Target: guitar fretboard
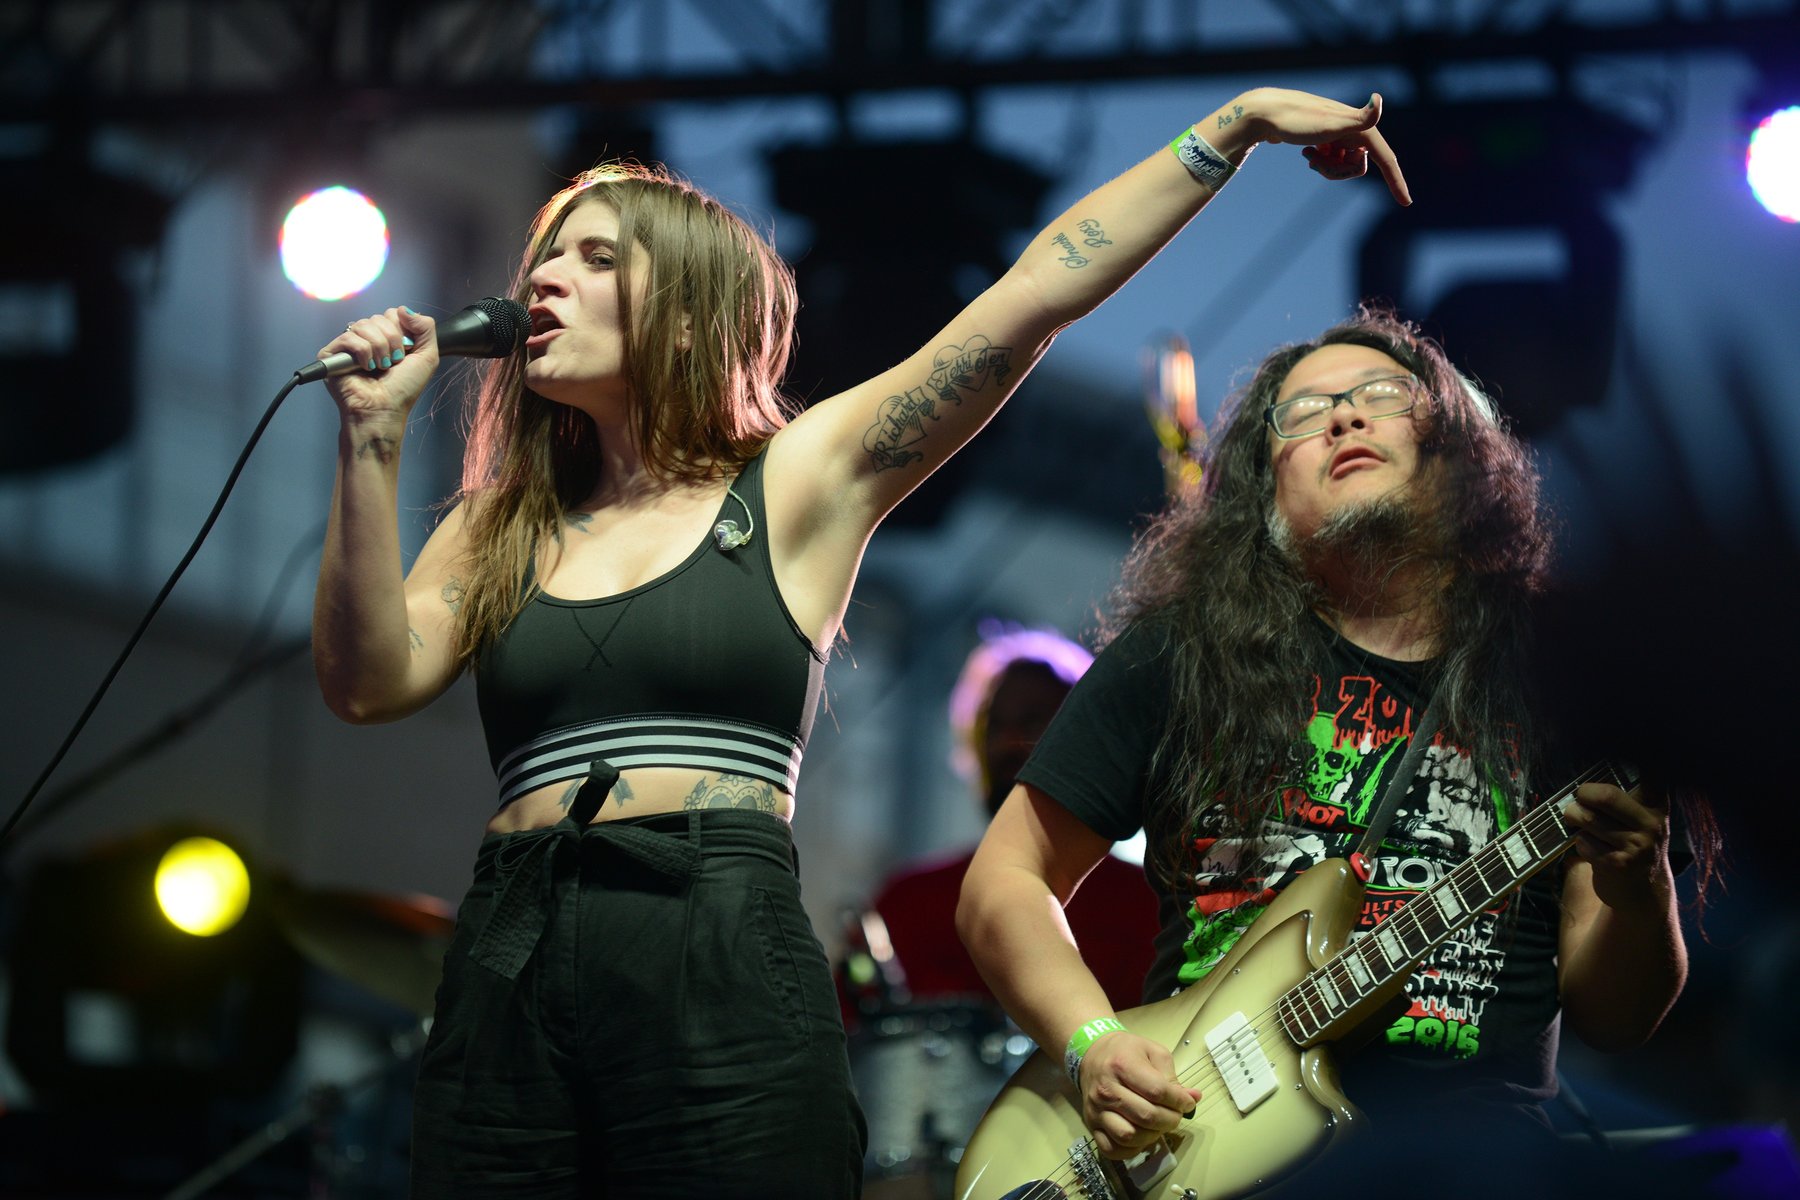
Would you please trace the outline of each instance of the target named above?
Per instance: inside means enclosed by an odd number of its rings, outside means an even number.
[[[1606,779],[1628,789],[1636,785],[1635,773],[1603,761],[1583,773],[1548,800],[1531,809],[1501,837],[1495,839],[1294,986],[1276,1002],[1282,1026],[1297,1045],[1310,1043],[1354,1006],[1418,963],[1425,955],[1560,855],[1575,839],[1562,814],[1575,789],[1583,783]]]

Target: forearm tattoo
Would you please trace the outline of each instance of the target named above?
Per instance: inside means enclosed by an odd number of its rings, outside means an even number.
[[[1057,259],[1066,267],[1073,269],[1085,268],[1092,261],[1078,251],[1068,234],[1059,231],[1051,239],[1053,245],[1063,252]]]
[[[1081,252],[1067,233],[1059,231],[1050,240],[1059,251],[1058,260],[1068,269],[1082,269],[1091,263],[1091,258]],[[1107,236],[1100,222],[1092,218],[1082,218],[1076,224],[1084,246],[1090,250],[1114,244]]]
[[[777,806],[775,789],[768,783],[737,775],[721,774],[715,782],[701,778],[684,800],[684,807],[689,810],[717,808],[731,808],[774,813]]]
[[[452,576],[443,586],[440,592],[441,599],[445,602],[452,614],[457,613],[464,596],[464,584],[458,579]]]
[[[1010,374],[1010,348],[993,346],[985,336],[976,335],[960,346],[945,346],[934,356],[934,367],[923,386],[911,388],[903,394],[888,397],[879,404],[875,422],[864,432],[863,445],[877,471],[904,466],[922,459],[924,454],[912,448],[927,436],[926,420],[940,421],[943,407],[960,405],[965,392],[979,392],[990,383],[1002,384]]]
[[[355,456],[359,461],[372,455],[384,465],[392,462],[398,451],[399,439],[376,435],[369,438],[356,447]]]
[[[1217,129],[1223,129],[1234,123],[1243,116],[1244,111],[1241,105],[1234,105],[1230,112],[1220,111],[1216,116],[1216,125]]]

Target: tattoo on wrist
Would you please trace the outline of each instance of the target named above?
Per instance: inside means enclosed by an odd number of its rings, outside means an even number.
[[[924,454],[912,448],[928,435],[927,419],[934,422],[941,419],[943,408],[960,405],[965,392],[979,392],[991,383],[1003,384],[1010,375],[1010,348],[993,346],[985,336],[976,335],[960,346],[945,346],[934,356],[934,369],[923,385],[885,399],[878,405],[875,422],[864,432],[863,445],[877,471],[904,466],[922,459]]]
[[[452,614],[457,613],[465,593],[464,584],[458,579],[452,576],[443,586],[440,592],[441,599],[445,602]]]
[[[1233,105],[1229,113],[1222,110],[1216,115],[1216,127],[1222,129],[1227,127],[1243,117],[1244,111],[1242,105]]]
[[[1058,232],[1051,239],[1053,245],[1066,252],[1057,259],[1070,269],[1079,269],[1089,265],[1091,260],[1079,252],[1072,241],[1066,233]]]
[[[768,783],[737,775],[721,774],[715,782],[701,778],[683,801],[687,810],[713,809],[739,809],[774,813],[777,806],[775,789]]]
[[[1100,223],[1093,219],[1087,218],[1078,221],[1078,227],[1084,236],[1084,244],[1091,249],[1114,244],[1111,240],[1106,237]]]
[[[369,437],[355,449],[355,458],[359,460],[372,456],[384,465],[392,462],[398,450],[399,442],[396,438],[378,435]]]

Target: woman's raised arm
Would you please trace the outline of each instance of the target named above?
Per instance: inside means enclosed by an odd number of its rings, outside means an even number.
[[[1245,92],[1197,122],[1172,143],[1082,198],[1035,236],[1014,266],[905,362],[811,408],[775,439],[784,457],[809,464],[804,473],[785,472],[786,508],[796,523],[789,549],[803,556],[811,536],[857,545],[890,509],[972,437],[994,415],[1059,331],[1098,306],[1152,258],[1203,208],[1259,141],[1302,144],[1311,167],[1329,179],[1359,178],[1373,161],[1398,203],[1411,203],[1397,160],[1376,128],[1382,109],[1378,94],[1361,107],[1285,89],[1261,88]]]

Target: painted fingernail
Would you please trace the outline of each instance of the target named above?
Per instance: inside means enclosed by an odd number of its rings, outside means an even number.
[[[367,369],[371,372],[376,371],[376,361],[372,356],[367,363]]]
[[[408,348],[412,348],[415,344],[414,340],[407,336],[403,335],[403,347]]]
[[[410,315],[417,315],[410,307],[402,305],[402,311]]]
[[[381,360],[382,368],[390,368],[393,364],[393,360],[391,355],[384,355]]]
[[[393,356],[393,361],[397,363],[403,359],[405,355],[405,347],[403,346],[394,352]]]

